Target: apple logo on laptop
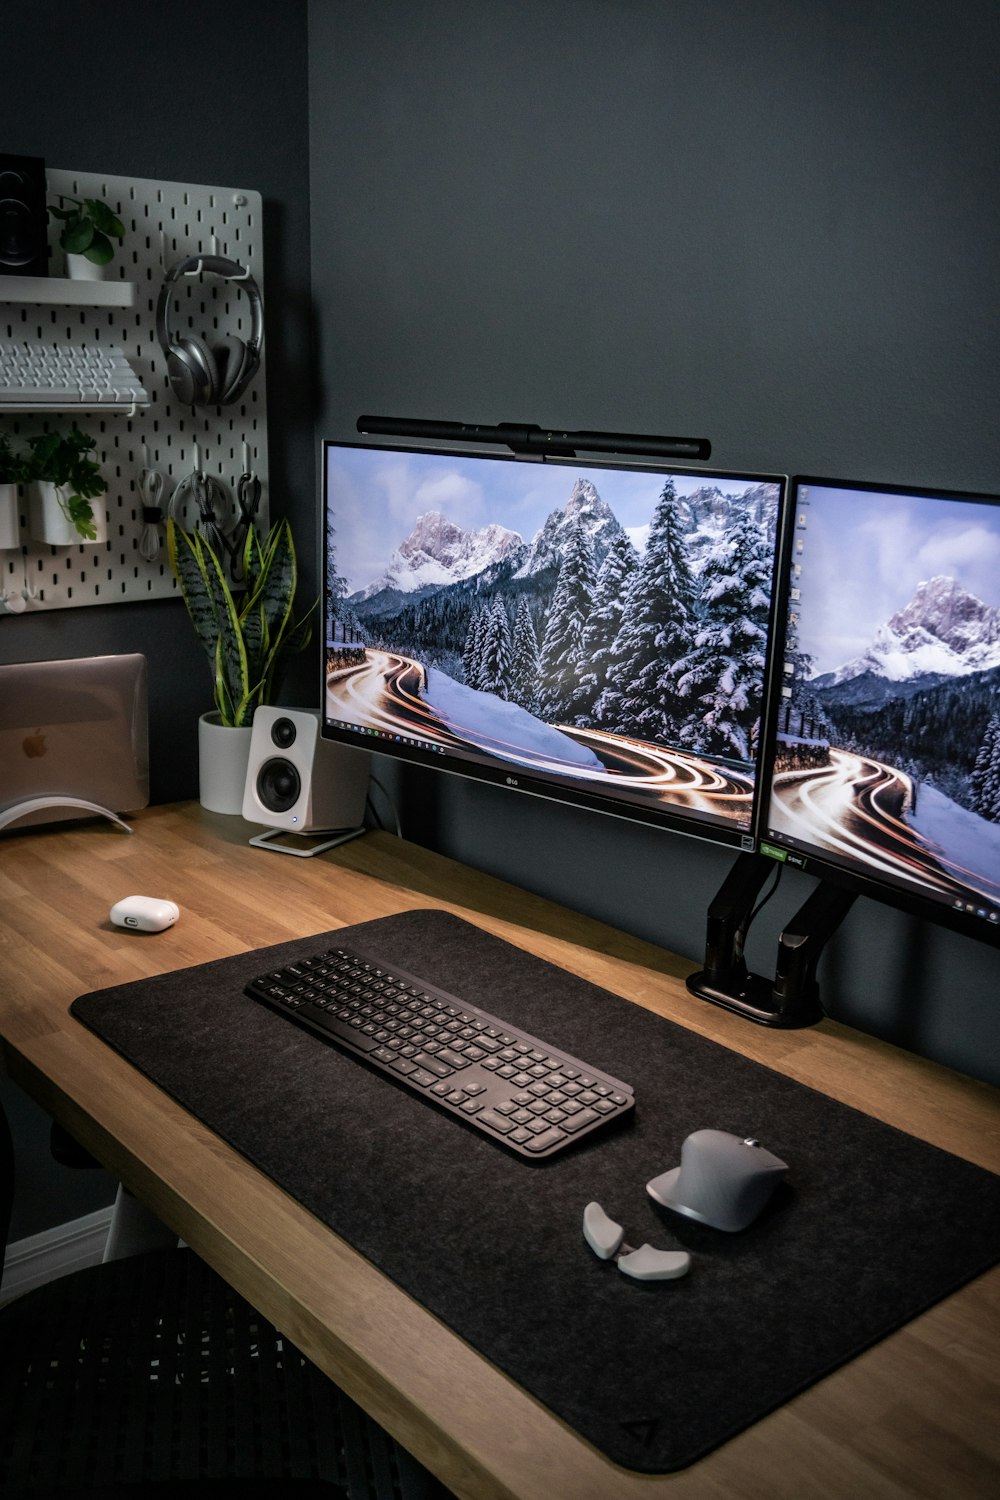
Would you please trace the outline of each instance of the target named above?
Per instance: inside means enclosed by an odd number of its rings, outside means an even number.
[[[45,732],[40,729],[33,734],[26,736],[22,743],[22,748],[27,758],[38,758],[44,756],[47,751]]]

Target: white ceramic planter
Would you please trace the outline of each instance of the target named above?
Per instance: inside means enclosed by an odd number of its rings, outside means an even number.
[[[199,722],[199,801],[207,811],[236,815],[242,814],[244,788],[248,766],[252,731],[251,727],[235,728],[222,726],[217,710],[201,715]]]
[[[105,276],[106,266],[97,264],[90,260],[84,255],[65,252],[66,275],[69,279],[79,280],[101,281]]]
[[[102,500],[94,499],[90,502],[97,534],[95,542],[82,537],[70,519],[62,490],[49,481],[35,481],[31,487],[29,497],[29,530],[36,540],[55,546],[100,544],[107,540],[107,522],[106,509]]]
[[[17,549],[20,545],[19,502],[18,484],[11,482],[0,483],[0,549]]]

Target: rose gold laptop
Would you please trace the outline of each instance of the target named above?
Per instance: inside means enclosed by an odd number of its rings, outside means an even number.
[[[119,814],[146,806],[149,799],[147,665],[141,653],[0,665],[0,830],[16,832],[30,825],[105,815],[120,823]]]

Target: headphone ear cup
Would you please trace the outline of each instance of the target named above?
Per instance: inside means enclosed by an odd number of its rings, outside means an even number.
[[[242,384],[251,356],[247,347],[240,338],[234,335],[226,335],[212,346],[218,371],[217,398],[220,404],[229,404],[242,392]]]
[[[167,363],[168,378],[176,396],[184,405],[209,405],[218,401],[219,375],[214,355],[205,342],[195,334],[183,339],[178,339],[168,348]]]

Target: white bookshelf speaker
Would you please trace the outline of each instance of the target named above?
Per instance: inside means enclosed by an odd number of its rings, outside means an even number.
[[[371,758],[368,752],[321,739],[319,716],[316,711],[262,706],[254,716],[242,812],[246,821],[267,825],[269,832],[253,836],[249,843],[292,854],[308,856],[362,834]]]

